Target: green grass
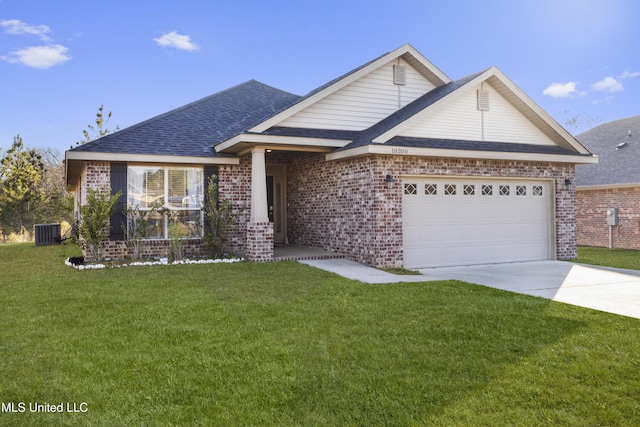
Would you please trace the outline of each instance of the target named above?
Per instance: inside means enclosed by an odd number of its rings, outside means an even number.
[[[611,249],[599,247],[578,247],[578,258],[573,261],[588,264],[630,269],[640,270],[640,251],[623,249]]]
[[[334,426],[605,425],[640,425],[640,344],[637,320],[453,281],[368,286],[293,262],[140,267],[79,272],[63,265],[64,258],[78,253],[73,246],[38,247],[25,245],[0,245],[0,402],[26,402],[26,413],[0,413],[0,425],[95,425]],[[28,403],[87,403],[87,413],[28,413]]]

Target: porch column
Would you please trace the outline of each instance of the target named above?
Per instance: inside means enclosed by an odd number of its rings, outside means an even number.
[[[266,176],[265,155],[265,150],[260,148],[254,148],[252,151],[252,168],[251,191],[251,211],[250,222],[269,222],[267,202]]]
[[[251,261],[268,261],[273,260],[274,253],[273,246],[273,224],[269,222],[268,214],[267,199],[265,155],[265,150],[261,148],[253,148],[252,153],[251,199],[251,211],[250,220],[247,226],[247,259]]]

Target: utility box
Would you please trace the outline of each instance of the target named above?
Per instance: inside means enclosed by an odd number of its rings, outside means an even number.
[[[619,225],[618,212],[618,208],[608,208],[607,211],[607,225],[614,226],[615,226]]]
[[[61,243],[60,224],[37,224],[34,226],[35,230],[35,242],[36,246],[57,244]]]

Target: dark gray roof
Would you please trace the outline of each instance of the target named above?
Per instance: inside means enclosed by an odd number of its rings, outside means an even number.
[[[342,140],[353,140],[361,133],[357,131],[337,130],[327,129],[303,128],[282,127],[273,127],[261,133],[266,135],[287,136],[292,137],[315,138]]]
[[[221,156],[212,147],[225,140],[245,131],[295,103],[300,97],[252,80],[186,105],[88,143],[75,147],[73,151],[190,156]]]
[[[529,144],[480,141],[453,140],[449,139],[429,138],[395,137],[385,144],[387,145],[418,148],[448,149],[459,150],[469,150],[516,153],[550,154],[559,155],[570,155],[574,156],[578,155],[576,151],[557,146]],[[591,156],[587,154],[583,156]]]
[[[438,87],[427,93],[383,120],[362,131],[348,131],[302,128],[273,127],[263,133],[273,135],[348,140],[353,141],[337,151],[344,150],[371,144],[374,139],[462,87],[486,71],[485,70]],[[501,152],[565,155],[579,155],[576,151],[557,146],[483,141],[475,141],[429,138],[417,138],[397,136],[388,141],[385,145],[421,148],[428,148],[462,150],[471,150]]]
[[[599,157],[598,164],[582,165],[576,166],[576,185],[581,186],[606,185],[640,183],[640,115],[607,123],[598,126],[588,131],[576,136],[577,140],[593,153]]]
[[[300,97],[252,80],[181,107],[83,145],[75,147],[72,151],[155,155],[217,157],[228,155],[216,153],[214,146],[239,134],[247,132],[253,127],[356,72],[379,58],[377,58],[318,88],[304,96]],[[394,128],[467,84],[485,72],[485,70],[448,83],[435,88],[379,122],[362,131],[276,127],[266,130],[262,134],[346,140],[351,141],[339,151],[372,144],[374,139]],[[575,151],[552,146],[541,146],[525,144],[513,144],[420,138],[407,138],[397,137],[389,141],[388,145],[454,149],[577,155]]]
[[[485,71],[482,71],[438,87],[425,94],[371,127],[362,131],[351,131],[305,128],[273,127],[262,133],[264,134],[286,136],[348,140],[353,141],[339,150],[349,149],[369,144],[377,137],[398,125],[466,84]]]

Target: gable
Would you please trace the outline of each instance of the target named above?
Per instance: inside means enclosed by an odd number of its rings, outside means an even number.
[[[399,133],[398,136],[418,138],[433,138],[475,141],[484,141],[541,145],[556,145],[556,143],[533,123],[517,108],[498,92],[495,87],[488,82],[484,81],[471,87],[451,101],[427,115],[418,122]],[[478,93],[482,89],[488,96],[488,108],[482,112],[479,108],[478,99]]]
[[[397,111],[436,87],[436,86],[415,68],[402,58],[398,58],[383,65],[315,103],[277,124],[280,127],[285,127],[360,131],[368,128]],[[406,80],[404,85],[394,84],[394,67],[398,65],[404,67]]]

